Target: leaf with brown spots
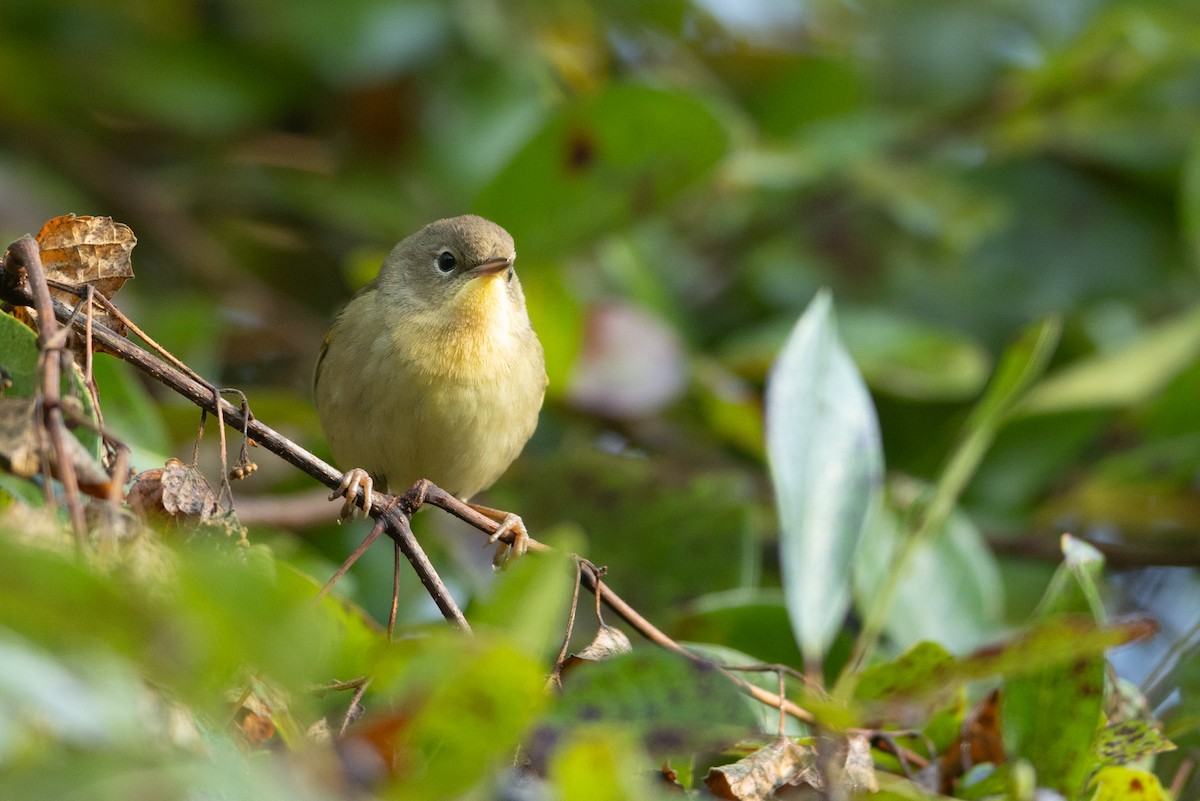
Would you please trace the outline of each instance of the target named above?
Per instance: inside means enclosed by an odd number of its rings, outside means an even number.
[[[1142,721],[1128,721],[1117,723],[1110,723],[1095,739],[1092,746],[1092,754],[1096,766],[1124,765],[1141,760],[1158,753],[1174,750],[1176,745],[1168,740],[1156,726]]]
[[[1169,797],[1154,774],[1146,771],[1114,766],[1101,770],[1095,779],[1096,792],[1090,801],[1168,801]]]

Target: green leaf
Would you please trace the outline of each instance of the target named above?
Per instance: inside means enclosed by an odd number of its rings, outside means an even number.
[[[12,397],[33,397],[40,383],[38,372],[39,349],[35,332],[9,314],[0,313],[0,364],[8,373],[13,384],[6,394]],[[96,416],[90,395],[85,389],[81,370],[77,367],[64,373],[61,384],[62,397],[72,396],[78,399],[82,406],[83,417],[95,426]],[[95,459],[99,459],[101,452],[101,438],[90,428],[78,427],[72,432]]]
[[[396,750],[395,759],[404,766],[392,787],[391,797],[436,800],[459,797],[512,760],[523,735],[547,700],[544,667],[503,639],[481,632],[469,638],[441,629],[431,636],[394,644],[375,669],[372,690],[386,696],[387,703],[371,724],[375,731],[384,733]]]
[[[779,588],[740,588],[708,594],[692,600],[674,618],[670,629],[676,637],[684,640],[718,643],[754,656],[750,661],[795,665],[801,664],[802,657],[791,635],[784,593]]]
[[[470,611],[473,626],[481,630],[489,628],[506,634],[510,642],[521,648],[531,657],[551,662],[560,646],[566,618],[567,603],[571,595],[575,566],[568,555],[579,550],[583,537],[576,528],[564,525],[539,534],[539,539],[553,546],[553,550],[518,559],[507,567],[492,596],[482,603],[473,605]]]
[[[677,796],[664,791],[658,792],[647,776],[644,758],[636,740],[627,730],[613,726],[598,725],[585,727],[577,731],[556,751],[547,775],[563,801],[639,801]]]
[[[1027,415],[1097,408],[1123,408],[1145,401],[1163,389],[1171,380],[1194,362],[1200,352],[1200,305],[1188,312],[1148,330],[1133,342],[1111,353],[1103,353],[1071,365],[1049,376],[1030,392],[1017,411]]]
[[[816,296],[793,330],[769,378],[766,396],[767,448],[781,526],[780,553],[783,585],[793,631],[807,662],[819,666],[849,607],[851,571],[867,514],[880,486],[883,464],[878,424],[867,388],[836,333],[830,296],[825,290]]]
[[[1105,650],[1152,634],[1156,627],[1145,620],[1134,620],[1106,626],[1098,625],[1088,617],[1077,615],[1063,615],[1041,621],[1005,641],[984,647],[963,658],[955,658],[934,643],[920,643],[887,665],[873,667],[863,672],[856,688],[856,698],[905,703],[948,692],[958,685],[995,676],[1016,677],[1102,654]]]
[[[1001,719],[1005,744],[1009,754],[1024,757],[1034,766],[1041,784],[1052,788],[1069,798],[1074,798],[1087,778],[1092,739],[1101,723],[1103,711],[1105,662],[1101,653],[1027,675],[1010,678],[1006,684],[1001,703]]]
[[[557,731],[569,731],[584,721],[613,724],[638,733],[656,756],[676,756],[686,752],[711,749],[758,731],[760,710],[754,708],[738,688],[718,671],[697,665],[690,660],[661,649],[636,648],[631,652],[601,661],[579,661],[563,674],[563,688],[559,700],[547,718],[546,725]]]
[[[12,382],[8,395],[18,397],[32,397],[37,383],[37,367],[38,357],[37,336],[30,328],[8,314],[0,314],[0,367],[4,368]]]
[[[740,667],[764,664],[761,658],[727,646],[712,643],[680,642],[689,651],[721,665]],[[780,713],[778,707],[770,707],[744,694],[742,698],[744,704],[757,719],[759,731],[765,734],[772,734],[778,731]],[[769,671],[731,671],[735,675],[756,686],[773,693],[779,693],[778,673]],[[784,723],[786,736],[805,736],[809,734],[806,727],[790,716],[785,716]]]
[[[514,237],[520,252],[531,254],[540,262],[556,263],[574,248],[600,235],[628,225],[662,206],[712,168],[728,148],[728,132],[707,106],[690,94],[616,82],[597,94],[567,105],[548,121],[478,197],[474,210],[504,225]]]
[[[171,440],[159,406],[153,399],[133,368],[106,354],[97,354],[93,361],[93,372],[104,412],[106,428],[131,448],[130,465],[143,469],[164,463],[171,450]]]
[[[918,400],[958,400],[974,397],[986,385],[991,359],[981,346],[960,334],[938,328],[882,310],[865,308],[853,311],[843,310],[839,316],[847,347],[870,386],[900,397]]]
[[[891,642],[903,649],[922,640],[936,641],[960,654],[999,634],[1003,613],[1003,589],[996,560],[976,526],[963,514],[952,512],[938,531],[917,546],[907,561],[888,612],[885,628]],[[871,515],[855,566],[855,592],[860,608],[869,608],[893,566],[904,543],[899,512],[881,505]]]
[[[1061,330],[1061,321],[1057,318],[1049,318],[1028,327],[1013,345],[1006,350],[983,397],[972,411],[956,446],[923,508],[912,516],[911,530],[898,557],[893,561],[882,586],[866,612],[862,630],[851,658],[835,685],[835,693],[843,697],[851,696],[857,671],[875,648],[891,609],[895,593],[912,557],[932,537],[942,529],[999,430],[1028,388],[1042,373],[1057,344]]]
[[[1091,801],[1170,801],[1171,797],[1161,785],[1157,776],[1148,771],[1117,766],[1105,768],[1099,772],[1094,783],[1096,790]]]
[[[1108,724],[1092,743],[1092,768],[1116,765],[1127,765],[1140,762],[1158,753],[1174,750],[1177,746],[1166,738],[1156,725],[1136,720]]]

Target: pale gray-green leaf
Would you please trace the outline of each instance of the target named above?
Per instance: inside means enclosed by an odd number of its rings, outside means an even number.
[[[807,661],[820,663],[850,604],[851,569],[869,507],[876,496],[882,474],[883,462],[877,416],[864,382],[837,335],[829,293],[819,293],[794,328],[769,377],[766,396],[767,448],[781,526],[781,570],[790,623]]]

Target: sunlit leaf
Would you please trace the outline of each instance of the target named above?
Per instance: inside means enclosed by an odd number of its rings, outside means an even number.
[[[1094,739],[1092,745],[1092,759],[1094,765],[1126,765],[1142,761],[1158,753],[1174,750],[1177,746],[1166,738],[1157,726],[1143,721],[1133,720],[1109,723]]]
[[[641,801],[660,797],[654,792],[636,741],[627,730],[608,725],[592,725],[573,732],[569,739],[556,751],[548,772],[563,801]]]
[[[849,606],[852,563],[868,512],[878,489],[883,467],[878,423],[867,389],[836,333],[830,296],[824,292],[818,295],[797,323],[770,375],[766,398],[767,445],[781,528],[780,550],[784,589],[793,630],[807,661],[819,665]]]
[[[1122,408],[1144,401],[1163,388],[1169,381],[1194,362],[1200,352],[1200,306],[1169,321],[1150,329],[1128,345],[1115,351],[1098,355],[1066,367],[1049,376],[1031,391],[1018,410],[1023,414],[1038,414],[1094,408]]]
[[[1094,782],[1095,793],[1089,801],[1169,801],[1170,797],[1154,774],[1144,770],[1114,766],[1105,768],[1099,772]]]

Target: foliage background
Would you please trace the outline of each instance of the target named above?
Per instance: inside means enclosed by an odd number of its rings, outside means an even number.
[[[1050,312],[1064,315],[1065,335],[1051,371],[1060,375],[1002,435],[964,497],[961,539],[921,564],[955,612],[907,595],[889,630],[895,644],[929,636],[960,652],[1025,618],[1052,571],[1063,529],[1100,541],[1121,571],[1107,587],[1113,609],[1150,608],[1165,624],[1164,638],[1123,663],[1135,682],[1147,679],[1163,657],[1195,656],[1199,587],[1189,566],[1197,563],[1200,361],[1200,12],[1191,1],[796,2],[389,2],[109,3],[8,1],[0,12],[0,230],[6,243],[62,212],[111,215],[137,232],[136,279],[119,296],[127,313],[203,375],[247,391],[257,415],[320,454],[325,451],[307,391],[311,365],[328,319],[396,240],[433,218],[475,210],[513,232],[533,318],[549,355],[551,390],[536,439],[488,500],[520,513],[536,532],[573,527],[587,539],[579,550],[610,569],[614,586],[679,636],[723,642],[769,660],[800,663],[779,600],[773,510],[763,462],[761,392],[767,367],[797,315],[821,285],[833,287],[842,332],[874,395],[895,492],[935,476],[1001,350],[1022,325]],[[138,450],[140,468],[188,451],[195,410],[140,387],[117,366],[100,365],[111,421]],[[494,580],[473,541],[426,514],[423,537],[464,602],[488,597]],[[362,533],[313,522],[300,539],[266,527],[253,534],[316,575],[327,575]],[[379,548],[342,589],[378,616],[385,615],[392,560]],[[308,480],[263,454],[260,473],[237,490],[239,502],[311,489]],[[1195,670],[1158,684],[1154,704],[1183,687],[1170,715],[1197,715]],[[435,618],[415,587],[405,586],[404,620]]]

